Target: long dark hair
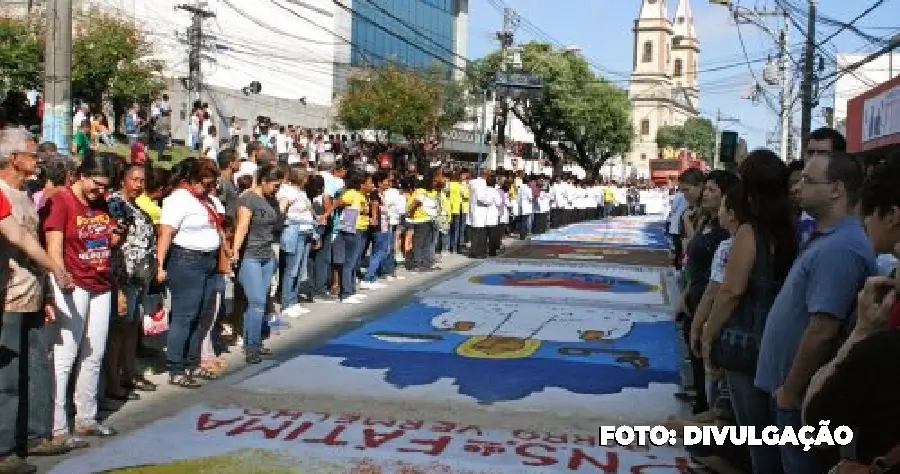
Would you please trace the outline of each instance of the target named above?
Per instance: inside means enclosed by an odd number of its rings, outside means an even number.
[[[741,164],[739,169],[742,183],[742,194],[740,200],[734,207],[736,218],[742,224],[748,224],[770,240],[774,250],[774,277],[780,282],[784,280],[798,253],[798,240],[797,225],[789,190],[789,170],[783,161],[772,151],[765,149],[758,149],[750,153]]]

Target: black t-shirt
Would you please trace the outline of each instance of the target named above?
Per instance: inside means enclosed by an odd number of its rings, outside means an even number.
[[[700,301],[711,276],[711,266],[714,255],[720,243],[729,237],[728,231],[719,227],[715,227],[705,233],[701,231],[693,236],[686,250],[687,256],[686,268],[689,276],[687,303],[688,309],[692,315]]]
[[[369,229],[372,232],[380,232],[380,223],[381,213],[383,210],[382,205],[383,205],[381,196],[379,192],[376,190],[369,193],[367,197],[369,206],[376,204],[376,213],[369,215],[370,220]]]
[[[900,363],[900,330],[886,330],[872,335],[855,345],[844,360],[837,365],[834,372],[825,382],[820,391],[811,398],[804,413],[804,419],[807,424],[817,427],[820,420],[829,420],[832,432],[839,426],[848,426],[853,430],[857,448],[858,461],[864,464],[870,464],[874,458],[884,455],[900,442]]]

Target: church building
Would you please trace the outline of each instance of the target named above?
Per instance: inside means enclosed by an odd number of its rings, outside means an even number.
[[[656,144],[657,129],[666,125],[681,125],[688,119],[698,115],[698,65],[700,49],[689,0],[679,0],[674,19],[670,19],[667,7],[666,0],[642,0],[639,16],[634,23],[633,71],[630,79],[629,94],[635,136],[631,151],[626,158],[626,163],[633,174],[642,177],[650,177],[649,160],[660,158],[660,151]]]

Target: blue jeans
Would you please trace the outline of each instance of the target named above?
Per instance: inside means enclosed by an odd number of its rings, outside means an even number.
[[[0,315],[0,414],[0,457],[24,450],[27,440],[50,438],[53,426],[53,407],[54,381],[48,357],[49,347],[44,321],[44,315],[41,311],[31,313],[5,312]]]
[[[375,282],[377,275],[377,271],[382,267],[383,263],[394,258],[390,250],[393,240],[393,232],[376,232],[373,236],[373,249],[370,256],[365,277],[365,281],[370,282]]]
[[[238,277],[247,298],[247,307],[244,313],[243,321],[244,329],[244,345],[247,350],[260,350],[262,346],[262,340],[263,318],[265,314],[267,297],[269,293],[269,289],[276,267],[276,260],[272,258],[261,258],[245,257],[241,261]]]
[[[170,325],[167,337],[166,362],[167,370],[172,374],[183,374],[186,370],[198,367],[200,358],[200,319],[202,314],[214,301],[217,278],[216,267],[218,251],[202,252],[185,249],[177,246],[172,246],[167,259],[168,286],[171,294]]]
[[[388,247],[387,256],[381,261],[379,275],[382,276],[393,276],[396,272],[396,262],[395,258],[396,248],[396,240],[397,226],[393,225],[388,235]]]
[[[326,232],[321,238],[321,247],[312,254],[312,262],[313,274],[311,279],[313,291],[317,294],[322,295],[329,293],[328,283],[331,271],[332,263],[332,237],[330,232]]]
[[[773,419],[771,396],[756,387],[753,378],[739,372],[727,371],[726,376],[731,393],[732,405],[737,424],[745,426],[755,426],[759,437],[766,425],[770,425],[766,422]],[[782,469],[782,461],[778,446],[749,446],[752,464],[753,474],[760,474],[779,473]]]
[[[281,286],[282,310],[286,309],[297,302],[300,284],[309,279],[309,274],[308,270],[310,243],[311,234],[307,233],[301,233],[297,246],[291,254],[282,250],[280,256],[283,263],[283,273],[280,280]]]
[[[358,262],[359,250],[361,240],[357,234],[353,233],[341,232],[337,238],[342,239],[344,247],[345,256],[345,260],[341,267],[340,278],[340,289],[339,296],[342,300],[356,293],[356,270]]]
[[[446,237],[444,244],[444,250],[451,252],[457,252],[460,246],[462,226],[464,222],[461,214],[452,214],[451,217],[449,232]]]
[[[803,446],[786,445],[778,447],[780,454],[784,474],[821,474],[822,470],[816,457],[816,448],[806,452],[803,451]],[[801,414],[801,410],[785,410],[778,408],[773,398],[769,397],[770,406],[774,413],[775,425],[782,431],[788,426],[794,427],[795,434],[803,425]]]
[[[520,215],[520,238],[525,239],[529,235],[533,233],[533,229],[534,215],[531,213]]]

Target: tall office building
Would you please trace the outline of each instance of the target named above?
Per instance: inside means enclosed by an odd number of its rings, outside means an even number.
[[[468,0],[351,0],[343,0],[346,10],[338,9],[336,21],[336,34],[345,33],[352,44],[341,45],[336,55],[336,89],[340,90],[350,68],[366,67],[383,64],[388,61],[414,68],[441,67],[450,75],[457,78],[462,77],[465,65],[468,29]]]

